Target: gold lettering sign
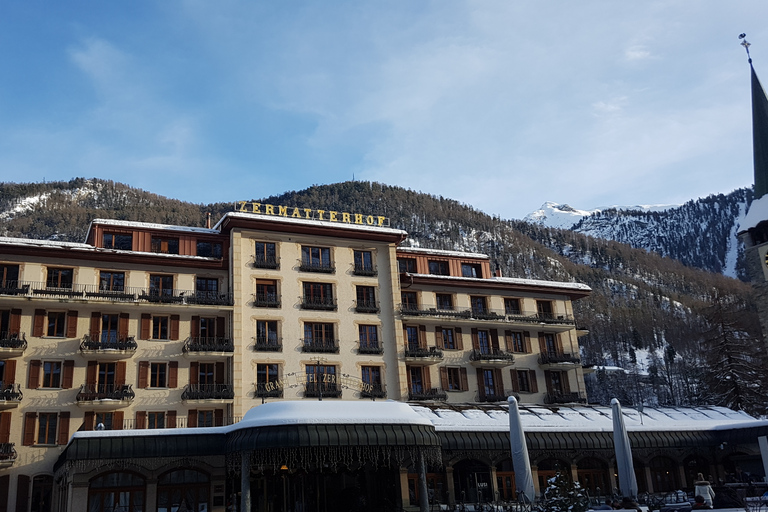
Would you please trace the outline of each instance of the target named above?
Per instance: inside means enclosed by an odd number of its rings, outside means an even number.
[[[235,205],[235,212],[252,213],[273,216],[299,218],[345,224],[352,224],[379,227],[390,227],[390,218],[383,216],[377,216],[358,213],[342,212],[330,210],[290,207],[246,201],[238,201]]]

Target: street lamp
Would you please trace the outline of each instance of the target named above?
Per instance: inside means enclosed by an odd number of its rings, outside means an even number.
[[[327,359],[323,357],[315,357],[310,359],[315,362],[315,381],[317,385],[319,401],[322,401],[322,383],[319,379],[319,371],[322,363],[326,363]]]

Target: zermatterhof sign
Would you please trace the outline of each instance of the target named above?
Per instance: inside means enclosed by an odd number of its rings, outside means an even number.
[[[383,227],[389,227],[389,218],[384,216],[369,215],[357,213],[341,212],[330,210],[315,209],[284,206],[245,201],[237,201],[235,207],[235,211],[239,212],[304,219],[360,225]]]

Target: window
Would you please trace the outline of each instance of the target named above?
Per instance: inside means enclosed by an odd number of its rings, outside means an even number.
[[[300,269],[304,271],[322,272],[331,273],[336,271],[331,262],[330,249],[328,248],[302,246],[302,259]]]
[[[398,266],[399,272],[404,273],[417,273],[416,258],[398,258]]]
[[[42,445],[56,445],[56,438],[58,418],[58,413],[39,413],[38,418],[38,429],[37,444]]]
[[[370,385],[373,389],[373,391],[377,391],[382,389],[381,372],[381,368],[378,366],[361,366],[361,376],[363,383]]]
[[[341,390],[338,385],[336,375],[336,367],[332,365],[321,365],[309,365],[305,366],[306,378],[305,397],[328,396],[341,397]]]
[[[151,252],[169,254],[179,254],[179,239],[161,236],[153,236],[151,239]]]
[[[420,341],[419,330],[418,326],[406,326],[405,328],[407,349],[412,350],[417,350],[420,346]]]
[[[557,355],[559,351],[558,352],[558,347],[556,338],[553,333],[544,333],[542,335],[544,342],[544,347],[547,355]]]
[[[48,312],[47,336],[52,337],[65,337],[66,316],[65,312]]]
[[[491,343],[489,333],[487,330],[477,330],[478,345],[478,349],[481,354],[491,354]]]
[[[196,247],[197,256],[205,257],[218,258],[223,258],[223,253],[222,245],[220,242],[216,242],[198,241]]]
[[[199,317],[199,340],[214,340],[218,337],[224,337],[224,332],[217,332],[217,317]]]
[[[527,352],[522,332],[509,332],[509,330],[506,334],[507,338],[507,346],[508,350],[515,352]]]
[[[417,297],[417,292],[401,291],[402,310],[418,310]]]
[[[512,315],[521,315],[520,299],[514,298],[504,298],[505,310],[505,314]]]
[[[408,374],[410,382],[410,389],[411,393],[426,393],[425,383],[423,377],[422,367],[408,367]]]
[[[215,377],[215,363],[199,363],[198,368],[197,380],[199,385],[203,386],[207,385],[212,386],[216,384]]]
[[[446,367],[441,369],[441,379],[443,379],[442,386],[448,391],[464,391],[468,390],[467,378],[466,373],[466,369],[457,367]]]
[[[473,314],[481,314],[487,312],[486,297],[478,296],[471,296],[470,301]]]
[[[102,424],[105,430],[114,430],[115,428],[114,413],[110,412],[97,412],[94,416],[94,420],[98,429]],[[119,425],[117,429],[121,429],[122,425]]]
[[[275,269],[279,268],[276,252],[276,244],[271,242],[256,242],[255,246],[254,267],[259,268]]]
[[[537,311],[540,319],[548,320],[553,318],[553,310],[551,301],[537,301]]]
[[[357,300],[356,305],[356,311],[361,312],[379,312],[375,297],[375,288],[371,286],[356,286],[356,293]]]
[[[197,414],[197,427],[211,427],[215,426],[214,410],[199,410]]]
[[[436,305],[438,310],[453,310],[453,303],[451,294],[442,294],[438,293],[436,296]]]
[[[277,329],[277,321],[258,320],[256,324],[256,333],[257,331],[256,343],[257,347],[265,348],[270,347],[277,347],[279,344]]]
[[[147,412],[147,427],[151,429],[161,428],[165,428],[165,412]]]
[[[108,343],[116,344],[119,340],[119,332],[118,328],[119,318],[119,314],[102,314],[101,321],[101,332],[100,336],[102,344],[110,344]]]
[[[108,249],[124,250],[128,251],[132,250],[132,234],[108,233],[103,233],[103,243],[102,247]]]
[[[368,351],[378,352],[379,348],[378,333],[378,327],[375,325],[359,325],[359,340],[360,350],[365,353],[372,353]]]
[[[18,283],[19,273],[19,265],[4,264],[0,264],[0,288],[12,287],[16,287]]]
[[[318,309],[335,310],[336,308],[335,301],[333,297],[333,286],[329,283],[309,283],[305,282],[303,285],[304,296],[302,306],[307,309]]]
[[[501,394],[497,392],[497,387],[500,383],[498,377],[498,372],[493,369],[481,369],[482,385],[480,392],[481,396],[487,398],[494,397]]]
[[[482,267],[480,264],[466,263],[461,264],[462,277],[477,278],[482,278]]]
[[[116,363],[98,363],[98,392],[103,393],[108,393],[115,390],[115,385]]]
[[[42,388],[57,388],[61,387],[62,361],[45,361],[42,363],[43,369],[43,375]]]
[[[334,337],[334,323],[309,322],[304,323],[304,349],[308,349],[324,351],[332,351],[337,350]]]
[[[278,397],[282,396],[282,384],[279,379],[279,364],[257,364],[256,372],[257,396],[269,396]]]
[[[100,291],[117,291],[122,292],[125,288],[125,272],[100,271],[99,288]]]
[[[59,288],[72,289],[73,285],[73,280],[74,270],[71,268],[47,268],[46,288]]]
[[[430,260],[428,263],[429,273],[436,275],[450,275],[448,261],[436,260]]]
[[[163,340],[169,340],[169,316],[152,316],[152,339]]]
[[[88,490],[88,512],[111,512],[119,510],[132,511],[144,510],[145,494],[145,481],[143,477],[132,473],[124,472],[112,472],[94,479],[90,483]]]
[[[33,478],[32,483],[31,505],[30,512],[51,512],[52,508],[53,476],[47,475],[38,475]]]
[[[441,328],[441,332],[442,338],[443,348],[451,350],[454,350],[458,348],[456,342],[454,334],[455,333],[453,328]]]
[[[377,274],[373,264],[373,256],[371,251],[366,251],[354,250],[354,275],[374,276]]]
[[[512,370],[513,387],[516,383],[517,388],[515,391],[530,393],[534,393],[538,392],[538,386],[537,386],[535,370]]]
[[[163,388],[167,387],[167,363],[150,363],[150,376],[149,387],[156,388]]]
[[[558,371],[550,371],[546,373],[548,373],[549,377],[549,381],[548,386],[552,393],[557,394],[563,394],[564,390],[563,377],[562,372]]]
[[[254,306],[259,307],[280,307],[280,301],[277,290],[277,281],[273,280],[264,280],[258,279],[256,282],[256,296],[254,302]]]
[[[196,291],[198,295],[209,295],[212,297],[216,298],[218,294],[219,288],[219,280],[216,278],[196,277]]]
[[[167,275],[160,275],[152,274],[150,277],[150,294],[154,296],[169,296],[173,295],[173,276]]]

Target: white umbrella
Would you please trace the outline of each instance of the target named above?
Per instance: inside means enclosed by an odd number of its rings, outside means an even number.
[[[520,499],[531,503],[535,497],[535,490],[524,432],[523,432],[517,400],[512,396],[508,397],[509,411],[510,439],[512,460],[515,476],[516,488],[521,494]]]
[[[633,465],[633,458],[629,439],[623,419],[621,405],[618,399],[615,398],[611,400],[613,427],[613,435],[617,469],[619,477],[619,487],[623,496],[636,497],[638,493],[638,487]]]

